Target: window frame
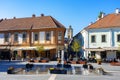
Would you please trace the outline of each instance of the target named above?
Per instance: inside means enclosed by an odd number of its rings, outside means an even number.
[[[18,34],[20,33],[16,32],[14,34],[14,42],[18,42]]]
[[[63,35],[62,31],[59,31],[58,34],[58,41],[62,41],[62,33]]]
[[[102,43],[106,42],[106,35],[101,35],[101,42],[104,42]],[[103,39],[103,37],[104,37],[104,38]]]
[[[91,35],[91,43],[96,43],[96,35]],[[94,36],[94,41],[93,39]]]
[[[38,41],[39,39],[39,32],[35,32],[34,35],[34,41]],[[37,35],[37,36],[36,37],[36,35]]]
[[[22,34],[22,38],[23,42],[26,42],[27,40],[27,32],[23,32]]]
[[[46,36],[45,39],[46,41],[50,41],[51,39],[51,32],[46,32]]]
[[[9,36],[10,38],[9,33],[5,33],[4,36],[4,42],[9,42]]]

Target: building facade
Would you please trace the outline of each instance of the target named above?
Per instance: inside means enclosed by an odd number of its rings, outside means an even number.
[[[81,33],[84,39],[84,55],[86,58],[94,56],[92,57],[95,57],[97,59],[109,59],[120,58],[119,46],[120,42],[120,14],[119,9],[116,9],[116,12],[112,14],[107,14],[109,15],[104,16],[98,20],[94,23],[93,23],[87,27],[82,30]]]
[[[44,51],[40,54],[41,56],[47,58],[52,59],[56,57],[57,57],[58,50],[59,51],[64,49],[64,42],[65,30],[66,30],[64,26],[59,22],[57,20],[50,16],[45,16],[42,14],[41,16],[37,17],[34,15],[31,16],[33,17],[25,18],[15,18],[15,17],[12,19],[1,19],[0,24],[0,59],[7,59],[11,58],[16,59],[33,58],[38,57],[38,53],[36,48],[39,46],[43,46],[44,47]]]

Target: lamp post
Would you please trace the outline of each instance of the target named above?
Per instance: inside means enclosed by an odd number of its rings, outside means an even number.
[[[64,50],[62,50],[61,57],[61,61],[62,67],[63,69],[64,59]]]
[[[10,41],[8,45],[9,47],[9,63],[11,60],[11,43]]]

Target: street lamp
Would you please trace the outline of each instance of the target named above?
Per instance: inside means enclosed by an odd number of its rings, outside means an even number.
[[[9,63],[11,60],[11,43],[10,41],[8,45],[9,47]]]

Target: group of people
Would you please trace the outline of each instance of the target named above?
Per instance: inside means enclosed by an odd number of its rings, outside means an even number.
[[[84,70],[83,69],[83,74],[86,75],[87,75],[94,70],[94,68],[92,64],[87,64],[87,62],[84,62],[86,63],[82,65],[84,66],[82,66]]]

